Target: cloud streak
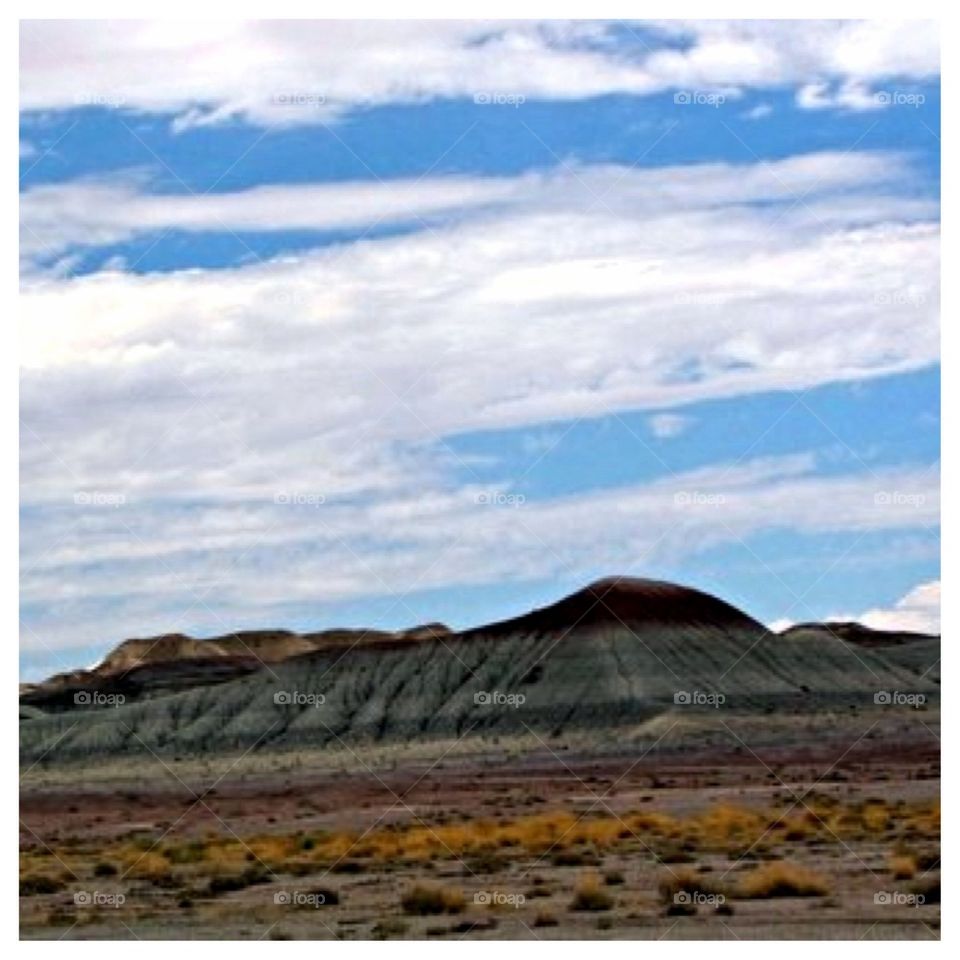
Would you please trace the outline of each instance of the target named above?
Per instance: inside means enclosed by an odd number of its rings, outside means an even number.
[[[456,176],[317,184],[271,184],[231,193],[152,193],[142,173],[41,185],[23,191],[20,202],[21,254],[26,258],[54,259],[69,250],[110,246],[167,230],[191,232],[369,231],[375,227],[407,223],[421,229],[437,222],[482,214],[613,211],[624,218],[741,204],[782,203],[797,206],[831,194],[894,191],[909,173],[908,160],[895,154],[861,151],[853,153],[814,152],[765,163],[739,164],[715,163],[641,169],[611,165],[568,166],[514,177],[472,177]],[[914,211],[930,213],[934,207],[917,203]]]
[[[854,533],[918,529],[938,523],[938,476],[932,471],[898,470],[829,477],[817,476],[811,455],[794,456],[717,465],[672,475],[650,483],[516,505],[495,488],[469,485],[454,489],[398,490],[372,504],[318,503],[292,497],[227,506],[197,503],[174,506],[133,500],[117,508],[65,506],[37,529],[24,559],[24,602],[49,604],[59,615],[40,619],[46,641],[67,645],[95,641],[104,604],[118,612],[109,629],[164,632],[182,627],[184,618],[207,622],[213,631],[278,617],[299,604],[319,605],[357,597],[393,597],[398,623],[412,616],[404,598],[419,591],[446,587],[578,576],[609,570],[636,574],[728,544],[737,544],[760,532],[787,528],[799,534]],[[914,491],[915,501],[891,503],[876,495],[883,487]],[[810,613],[799,601],[795,612]]]
[[[23,207],[25,227],[59,254],[169,228],[204,230],[363,227],[381,217],[417,219],[417,230],[403,236],[359,239],[261,263],[136,275],[113,269],[72,279],[28,271],[21,298],[23,591],[29,629],[63,647],[170,629],[197,617],[214,631],[276,619],[293,604],[396,595],[400,623],[410,591],[611,570],[626,572],[771,530],[863,532],[923,528],[937,523],[936,476],[914,469],[817,477],[811,456],[720,465],[648,482],[500,507],[523,479],[505,466],[495,483],[482,483],[448,443],[464,433],[524,427],[557,433],[564,421],[636,410],[681,412],[699,401],[858,380],[927,367],[939,358],[937,205],[900,192],[910,166],[903,156],[854,152],[805,155],[767,163],[644,170],[592,165],[512,178],[427,179],[417,184],[273,185],[215,197],[157,198],[144,182],[65,184],[26,191]],[[876,494],[888,490],[915,492],[913,500],[879,503]]]
[[[161,21],[26,21],[21,27],[21,108],[36,111],[94,105],[176,115],[178,129],[240,117],[263,126],[325,122],[354,107],[393,103],[416,103],[436,98],[516,96],[561,100],[581,99],[614,93],[645,95],[679,88],[783,88],[830,81],[866,86],[883,78],[926,79],[939,74],[939,44],[933,21],[674,21],[649,23],[498,21],[260,21],[183,25]]]
[[[938,360],[938,224],[912,218],[933,212],[926,202],[871,195],[837,197],[817,183],[880,170],[877,158],[825,157],[736,169],[714,168],[631,177],[616,168],[582,172],[579,195],[548,179],[515,207],[395,237],[344,244],[298,256],[219,270],[189,270],[142,276],[110,271],[69,280],[38,276],[24,283],[21,336],[24,496],[29,504],[68,499],[77,490],[122,488],[138,495],[235,498],[274,491],[278,474],[302,477],[307,487],[331,497],[370,494],[446,469],[430,449],[449,436],[632,410],[663,410],[704,400],[849,381],[921,368]],[[783,196],[780,203],[750,203],[773,192]]]

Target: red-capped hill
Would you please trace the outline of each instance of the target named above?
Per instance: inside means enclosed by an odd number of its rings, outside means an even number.
[[[555,603],[520,616],[467,631],[468,634],[496,635],[515,632],[532,633],[545,633],[600,626],[655,627],[708,627],[730,630],[765,631],[763,625],[735,607],[707,593],[664,581],[626,577],[607,577],[599,580]]]

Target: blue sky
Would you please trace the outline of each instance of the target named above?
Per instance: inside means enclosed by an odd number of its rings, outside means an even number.
[[[939,629],[939,340],[938,327],[939,69],[935,35],[927,24],[405,24],[400,37],[378,25],[240,25],[213,39],[133,24],[25,24],[21,42],[22,405],[21,430],[22,674],[32,677],[95,659],[123,637],[176,631],[205,635],[266,625],[313,629],[343,624],[397,627],[437,618],[462,627],[547,602],[595,577],[618,572],[680,580],[718,593],[770,623],[846,615],[874,624]]]

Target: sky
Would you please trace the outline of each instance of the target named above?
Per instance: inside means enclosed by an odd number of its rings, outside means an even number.
[[[936,26],[922,21],[664,22],[274,22],[200,23],[27,21],[21,27],[21,675],[28,680],[95,661],[122,639],[177,631],[203,637],[251,628],[402,627],[436,619],[463,628],[545,604],[611,573],[674,580],[717,594],[771,625],[842,616],[880,627],[939,631],[939,47]]]

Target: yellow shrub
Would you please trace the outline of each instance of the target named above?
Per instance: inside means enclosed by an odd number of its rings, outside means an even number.
[[[797,897],[828,895],[830,887],[826,878],[810,869],[783,861],[774,861],[759,866],[742,877],[738,890],[739,895],[746,898]]]
[[[460,913],[464,909],[465,903],[463,893],[458,889],[442,887],[435,884],[416,884],[405,892],[401,900],[401,905],[405,913],[416,915],[433,915],[445,913]]]
[[[898,855],[890,858],[889,867],[894,880],[903,880],[912,879],[915,875],[917,871],[917,864],[915,858],[909,855]]]
[[[614,902],[609,893],[605,890],[599,877],[594,873],[584,875],[577,887],[569,909],[576,911],[605,911],[611,909]]]

